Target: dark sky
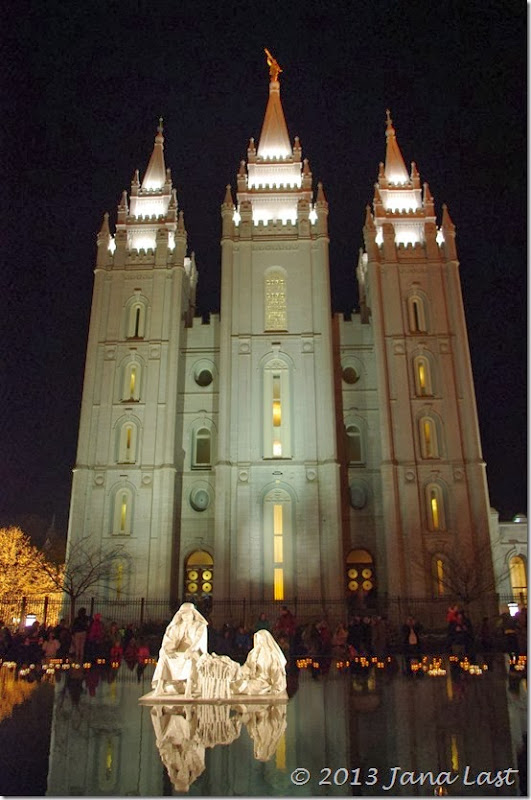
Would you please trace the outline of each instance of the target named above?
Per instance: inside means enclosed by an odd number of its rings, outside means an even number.
[[[2,56],[2,203],[3,239],[0,289],[7,306],[1,319],[0,524],[16,513],[56,514],[59,526],[66,525],[72,469],[75,459],[84,361],[96,251],[95,236],[107,209],[114,224],[121,191],[129,186],[134,169],[146,170],[159,115],[164,115],[165,151],[199,268],[199,311],[219,310],[220,208],[226,183],[232,183],[251,134],[258,139],[267,98],[268,76],[263,50],[266,45],[282,65],[282,99],[291,139],[298,134],[316,180],[322,179],[330,206],[331,272],[334,310],[349,312],[357,304],[355,269],[366,207],[385,149],[385,109],[389,106],[406,163],[413,160],[434,194],[439,221],[442,202],[447,202],[456,230],[483,446],[492,503],[506,519],[527,508],[526,457],[526,5],[519,0],[459,2],[323,2],[221,2],[177,0],[71,3],[21,1],[4,9]]]

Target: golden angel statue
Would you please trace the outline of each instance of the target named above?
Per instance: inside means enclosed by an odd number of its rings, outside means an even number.
[[[283,71],[279,65],[276,59],[271,55],[270,51],[266,48],[264,48],[265,53],[267,58],[267,63],[269,67],[269,72],[271,81],[278,81],[279,74]]]

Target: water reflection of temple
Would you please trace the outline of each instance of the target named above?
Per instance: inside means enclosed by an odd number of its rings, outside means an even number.
[[[118,673],[105,674],[91,671],[84,678],[82,671],[70,670],[56,687],[52,728],[47,795],[161,795],[163,788],[164,769],[156,751],[149,709],[138,705],[138,697],[150,688],[151,667],[138,681],[137,673],[122,665]]]
[[[228,720],[219,720],[219,731],[227,723],[235,735],[223,745],[204,747],[204,765],[188,792],[194,796],[269,795],[381,795],[381,787],[320,785],[324,767],[376,768],[383,777],[396,764],[408,770],[461,771],[469,764],[472,771],[497,770],[515,766],[506,688],[507,679],[500,664],[491,672],[478,678],[461,674],[440,677],[392,675],[385,671],[365,670],[359,675],[331,673],[313,677],[308,669],[300,672],[295,692],[287,704],[285,729],[279,726],[263,754],[270,760],[257,760],[257,741],[263,749],[266,741],[258,735],[247,710],[231,709]],[[48,781],[48,795],[171,795],[177,791],[158,750],[149,707],[138,705],[138,698],[149,689],[150,671],[139,684],[135,675],[122,666],[113,682],[101,681],[95,689],[72,674],[56,687]],[[302,789],[293,785],[289,776],[296,767],[305,767],[313,774],[310,783]],[[196,713],[195,723],[203,737],[213,736],[216,730],[203,724]],[[493,788],[480,791],[471,789],[458,792],[475,796],[501,793]],[[411,795],[411,787],[398,787],[388,795]],[[165,762],[176,764],[180,758],[168,747]],[[518,785],[504,789],[503,795],[518,795]],[[415,793],[427,795],[426,786]]]

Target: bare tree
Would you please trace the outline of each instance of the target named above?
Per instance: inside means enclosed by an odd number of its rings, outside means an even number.
[[[473,558],[469,555],[459,550],[442,550],[439,555],[442,563],[438,565],[438,555],[434,556],[432,562],[432,576],[434,589],[441,595],[454,599],[466,607],[475,602],[495,595],[497,590],[496,583],[496,574],[501,572],[494,569],[489,556],[484,558],[479,557]],[[507,570],[505,563],[503,567],[505,573],[500,577],[505,577]]]
[[[90,536],[86,536],[69,546],[65,565],[55,564],[50,561],[46,562],[43,568],[58,589],[68,596],[70,601],[70,617],[74,620],[77,600],[90,590],[94,591],[107,589],[111,586],[115,572],[117,559],[123,558],[123,546],[101,546],[94,542]]]

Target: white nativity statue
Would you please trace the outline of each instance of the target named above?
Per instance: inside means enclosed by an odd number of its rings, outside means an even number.
[[[191,603],[184,603],[177,612],[167,628],[162,642],[157,665],[152,680],[153,692],[144,697],[142,701],[181,700],[221,700],[227,702],[242,696],[248,701],[251,697],[261,698],[287,699],[286,688],[286,657],[269,631],[261,630],[254,635],[254,645],[243,666],[228,657],[207,653],[207,621]]]

